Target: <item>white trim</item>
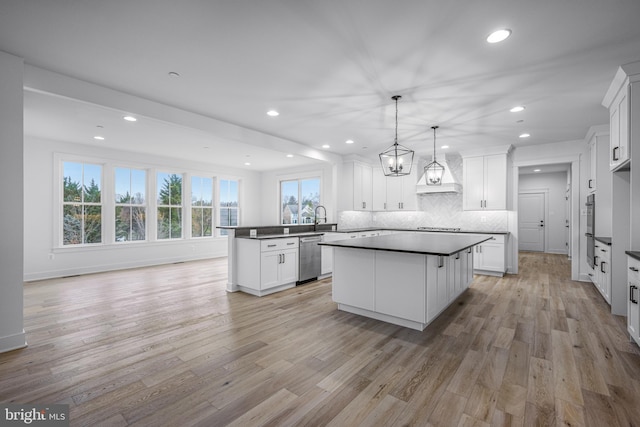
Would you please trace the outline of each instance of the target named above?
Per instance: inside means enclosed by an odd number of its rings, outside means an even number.
[[[23,328],[21,333],[3,337],[0,337],[0,353],[7,352],[27,347],[26,334]]]
[[[518,196],[522,194],[542,194],[544,203],[543,212],[544,221],[543,246],[543,253],[549,253],[548,248],[548,242],[549,238],[548,234],[549,212],[549,188],[541,188],[539,189],[524,189],[518,191]],[[518,217],[518,231],[520,228],[520,222]]]

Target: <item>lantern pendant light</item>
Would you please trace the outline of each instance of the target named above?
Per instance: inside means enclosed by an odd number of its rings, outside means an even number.
[[[414,151],[398,144],[397,129],[398,131],[398,111],[397,102],[401,97],[400,95],[396,95],[391,98],[395,101],[396,106],[395,127],[395,135],[394,144],[386,150],[379,154],[380,162],[385,176],[397,176],[410,175],[414,156]]]
[[[434,145],[433,158],[432,162],[427,165],[424,169],[426,180],[426,184],[433,186],[442,184],[442,180],[444,172],[444,168],[441,164],[436,161],[436,130],[439,126],[432,126],[434,134]]]

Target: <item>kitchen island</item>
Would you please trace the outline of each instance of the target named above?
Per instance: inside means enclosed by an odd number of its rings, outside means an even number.
[[[339,310],[345,311],[422,331],[463,292],[467,289],[473,278],[473,247],[490,239],[490,236],[445,234],[436,236],[417,233],[397,234],[320,243],[333,248],[334,256],[332,293]]]

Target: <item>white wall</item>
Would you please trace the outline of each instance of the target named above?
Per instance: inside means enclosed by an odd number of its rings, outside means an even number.
[[[545,224],[545,252],[567,254],[565,242],[565,197],[567,181],[567,172],[557,172],[555,173],[544,173],[520,175],[519,180],[519,191],[526,190],[539,190],[542,192],[546,192],[548,196],[547,200],[548,204],[545,208],[547,220]]]
[[[23,235],[24,231],[23,224],[24,197],[22,177],[23,173],[23,60],[0,51],[0,197],[2,201],[0,207],[0,281],[0,353],[27,346],[23,326]]]
[[[140,242],[121,244],[106,244],[93,247],[74,248],[70,247],[58,248],[54,241],[55,210],[59,209],[59,200],[54,200],[54,187],[55,153],[104,159],[111,162],[151,168],[160,168],[178,173],[206,173],[217,176],[240,179],[240,208],[242,225],[260,222],[260,173],[215,165],[114,150],[93,146],[30,138],[26,138],[24,146],[25,163],[24,178],[25,209],[24,216],[25,225],[24,242],[25,247],[24,280],[30,280],[174,262],[223,256],[227,255],[227,237],[196,239],[179,239],[170,241]]]

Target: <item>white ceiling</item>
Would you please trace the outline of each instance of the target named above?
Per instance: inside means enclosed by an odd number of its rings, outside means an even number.
[[[371,0],[284,1],[266,0],[203,1],[131,0],[88,1],[66,0],[0,0],[0,50],[25,58],[26,64],[65,75],[250,130],[240,139],[231,140],[210,130],[172,123],[164,117],[142,116],[136,124],[121,122],[122,111],[77,97],[61,97],[34,91],[25,92],[25,134],[93,145],[98,124],[108,138],[101,143],[116,148],[160,154],[258,170],[265,170],[321,162],[323,150],[336,155],[355,154],[372,158],[393,143],[395,110],[391,95],[403,95],[398,105],[399,142],[417,151],[418,155],[428,155],[433,148],[431,125],[439,125],[438,146],[448,144],[451,152],[487,146],[536,144],[583,139],[590,126],[608,123],[608,113],[600,103],[619,65],[640,60],[640,1],[628,0],[501,1]],[[486,44],[487,33],[502,26],[514,31],[510,38],[500,44]],[[519,104],[527,106],[523,113],[510,113],[508,109]],[[278,118],[267,117],[266,110],[273,108],[281,112]],[[517,138],[523,131],[532,134],[527,140]],[[168,77],[171,70],[180,74],[178,78]],[[293,151],[295,158],[283,157]]]

